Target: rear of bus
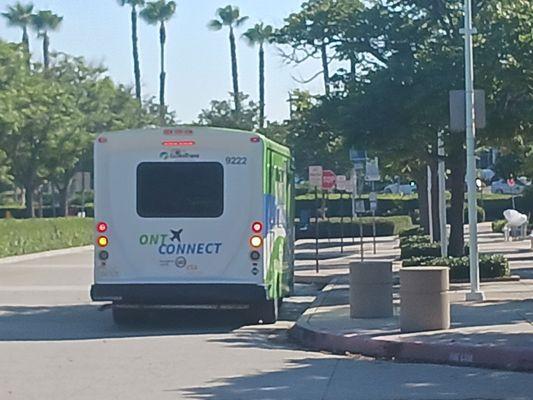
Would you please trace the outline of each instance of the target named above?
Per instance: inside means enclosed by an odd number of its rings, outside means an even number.
[[[265,219],[263,187],[264,144],[260,136],[251,133],[210,128],[181,127],[118,132],[100,135],[95,142],[95,226],[96,234],[94,284],[91,290],[92,299],[96,301],[112,301],[116,308],[200,305],[241,305],[267,307],[274,302],[268,296],[264,251]]]

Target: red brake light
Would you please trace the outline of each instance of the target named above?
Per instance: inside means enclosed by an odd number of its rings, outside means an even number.
[[[188,141],[166,141],[162,142],[162,145],[166,147],[176,147],[189,146],[193,146],[197,143],[196,142],[191,140],[186,140]]]
[[[107,224],[105,222],[101,222],[97,224],[97,231],[101,233],[106,232],[108,228]]]
[[[257,221],[252,224],[252,231],[256,233],[258,233],[262,232],[263,226],[261,222],[260,222]]]

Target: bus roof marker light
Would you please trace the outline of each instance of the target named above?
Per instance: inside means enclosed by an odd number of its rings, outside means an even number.
[[[258,248],[262,246],[263,242],[263,241],[262,237],[258,236],[252,236],[250,239],[250,245],[255,248]]]
[[[257,221],[252,224],[252,231],[256,233],[258,233],[262,232],[263,226],[261,222]]]
[[[99,236],[97,240],[97,242],[98,246],[102,247],[106,247],[108,245],[109,241],[107,237],[105,236]]]
[[[108,226],[105,222],[101,222],[97,224],[97,231],[101,233],[106,232],[108,228]]]
[[[163,141],[162,144],[163,146],[168,147],[182,147],[193,146],[197,143],[194,141],[190,140],[187,140],[183,141]]]
[[[253,136],[255,137],[251,137],[250,140],[253,143],[259,143],[261,139],[260,138],[259,136]]]

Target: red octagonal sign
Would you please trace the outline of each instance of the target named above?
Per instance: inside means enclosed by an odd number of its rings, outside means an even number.
[[[331,190],[335,187],[336,179],[336,175],[333,171],[329,170],[325,170],[323,171],[322,184],[322,189],[327,190]]]

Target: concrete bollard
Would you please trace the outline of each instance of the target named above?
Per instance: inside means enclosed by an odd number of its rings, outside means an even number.
[[[400,324],[401,332],[414,332],[450,329],[449,272],[448,267],[410,267],[400,269],[400,298],[401,302],[400,313]]]
[[[358,262],[350,263],[350,314],[351,318],[380,318],[391,317],[393,314],[393,295],[392,262],[377,262]]]

